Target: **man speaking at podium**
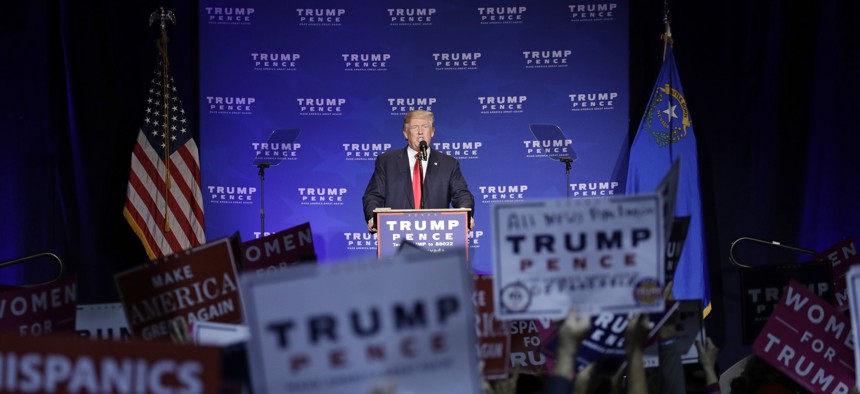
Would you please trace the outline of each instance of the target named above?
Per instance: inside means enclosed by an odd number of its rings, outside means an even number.
[[[444,209],[449,207],[474,209],[474,198],[461,172],[458,160],[444,153],[429,150],[435,131],[432,112],[414,109],[405,115],[403,126],[403,134],[407,142],[406,148],[393,149],[379,155],[376,160],[374,170],[362,199],[365,219],[370,232],[376,232],[373,209],[385,207],[395,209]],[[474,226],[474,219],[470,218],[469,230]],[[423,177],[423,189],[421,183]]]

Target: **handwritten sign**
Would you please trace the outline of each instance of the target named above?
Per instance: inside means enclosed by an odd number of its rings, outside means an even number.
[[[665,245],[661,198],[657,193],[596,199],[532,201],[493,205],[494,247],[494,287],[497,291],[496,304],[497,317],[504,320],[524,320],[538,318],[563,319],[571,305],[576,305],[580,313],[595,314],[601,311],[616,313],[663,311],[664,257]]]
[[[854,387],[855,379],[853,340],[850,320],[834,307],[795,281],[791,281],[782,297],[752,347],[754,353],[809,390],[814,393],[847,393]]]
[[[135,338],[147,340],[170,338],[170,322],[175,319],[184,327],[199,321],[210,321],[226,323],[239,323],[243,319],[232,243],[228,237],[124,271],[116,275],[115,279],[126,313],[127,320]]]
[[[76,285],[74,277],[67,277],[47,284],[26,288],[20,288],[0,293],[0,332],[13,332],[23,336],[40,336],[60,332],[74,332],[76,309]]]
[[[411,253],[407,262],[396,258],[377,261],[335,263],[323,265],[296,265],[274,275],[242,276],[242,289],[251,336],[247,346],[254,392],[304,393],[367,393],[379,382],[394,381],[398,392],[481,393],[477,369],[475,316],[472,304],[472,279],[461,254]]]

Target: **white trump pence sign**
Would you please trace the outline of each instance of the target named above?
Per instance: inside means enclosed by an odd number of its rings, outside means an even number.
[[[494,284],[497,316],[505,321],[542,318],[562,319],[572,305],[583,313],[659,312],[663,310],[662,288],[664,283],[663,259],[665,244],[661,211],[662,199],[659,193],[594,199],[534,201],[494,205],[493,210],[494,242]]]
[[[436,254],[409,254],[409,261],[397,257],[387,260],[287,267],[284,271],[265,276],[243,276],[242,285],[251,337],[248,347],[254,391],[272,393],[367,393],[379,383],[394,382],[397,392],[481,393],[477,366],[475,320],[472,302],[472,277],[461,254],[440,253]]]

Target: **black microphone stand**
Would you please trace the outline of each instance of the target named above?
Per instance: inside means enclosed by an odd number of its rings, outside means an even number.
[[[566,183],[567,198],[569,199],[570,197],[570,176],[571,164],[573,160],[571,157],[563,157],[559,159],[561,162],[565,163]]]
[[[426,161],[427,157],[426,156],[426,151],[422,151],[420,156],[418,159],[421,190],[421,194],[420,209],[424,209],[425,205],[424,177],[424,172],[423,165],[422,161]]]
[[[263,238],[265,235],[265,224],[264,201],[264,169],[270,167],[270,163],[266,162],[258,163],[259,173],[261,183],[260,194],[260,200],[261,202],[260,211],[261,227],[260,238]]]

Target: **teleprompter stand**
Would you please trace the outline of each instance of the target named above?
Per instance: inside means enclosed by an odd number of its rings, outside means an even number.
[[[281,146],[288,145],[292,145],[297,138],[301,131],[298,129],[274,129],[270,135],[266,143],[266,147],[275,147],[267,149],[261,149],[256,152],[256,156],[254,160],[254,164],[258,169],[258,174],[260,178],[260,216],[261,226],[260,237],[266,236],[265,229],[264,189],[265,169],[276,166],[285,160],[284,156],[267,154],[273,151],[277,152]]]
[[[545,155],[553,160],[557,160],[565,164],[565,169],[566,181],[565,186],[567,198],[570,198],[570,174],[572,166],[571,163],[577,159],[577,154],[570,145],[569,140],[564,134],[558,125],[552,124],[532,124],[529,127],[536,140],[540,142],[541,146],[550,147],[554,146],[560,142],[562,146],[558,152],[554,151]]]

